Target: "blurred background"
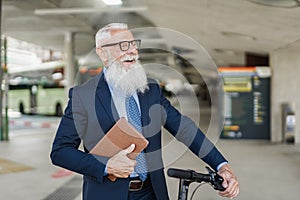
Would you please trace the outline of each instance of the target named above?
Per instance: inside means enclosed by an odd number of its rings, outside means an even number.
[[[51,144],[61,117],[68,101],[67,94],[69,88],[80,84],[102,72],[103,65],[95,53],[94,37],[98,29],[111,22],[126,22],[136,38],[141,39],[140,59],[148,75],[157,79],[164,93],[173,105],[192,118],[204,132],[209,132],[212,119],[217,115],[222,120],[218,125],[222,129],[214,135],[208,134],[228,159],[237,175],[241,185],[241,195],[236,199],[298,199],[300,194],[297,189],[300,185],[300,127],[299,123],[300,97],[298,90],[300,67],[300,0],[164,0],[89,0],[85,1],[73,0],[1,0],[1,26],[0,111],[0,196],[7,199],[81,199],[81,177],[69,171],[53,166],[49,159]],[[165,168],[174,167],[193,169],[200,172],[205,172],[205,163],[197,159],[178,143],[173,144],[173,138],[165,131],[163,142],[168,148],[163,151],[165,159]],[[195,199],[222,199],[211,187],[205,186],[197,190]],[[178,191],[178,179],[167,178],[170,199],[175,199]],[[198,184],[192,185],[191,191]]]

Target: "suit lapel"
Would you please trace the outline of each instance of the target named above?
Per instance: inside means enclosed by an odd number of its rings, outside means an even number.
[[[98,107],[98,106],[102,105],[101,106],[105,111],[107,115],[111,120],[113,123],[117,121],[119,118],[116,108],[112,99],[112,98],[108,85],[106,81],[103,73],[101,73],[100,76],[96,91],[96,104],[95,102],[97,116],[100,124],[101,120],[101,117],[99,116],[104,114],[100,112],[103,110]],[[100,105],[98,103],[99,101]]]
[[[143,93],[145,94],[138,93],[139,101],[141,112],[141,119],[143,130],[143,134],[146,138],[148,134],[147,128],[146,128],[149,124],[150,121],[149,116],[149,109],[150,107],[149,102],[147,97],[147,93]]]

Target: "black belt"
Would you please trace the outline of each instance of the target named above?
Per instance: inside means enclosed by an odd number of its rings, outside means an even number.
[[[150,177],[148,176],[145,181],[143,181],[137,177],[138,178],[134,178],[130,179],[129,186],[129,191],[139,191],[151,184]]]

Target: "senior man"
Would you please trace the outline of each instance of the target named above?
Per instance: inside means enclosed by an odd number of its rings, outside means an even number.
[[[177,139],[182,142],[196,155],[218,172],[224,179],[223,185],[227,190],[218,193],[222,196],[232,198],[236,197],[239,192],[238,182],[227,161],[217,149],[205,136],[192,120],[175,109],[164,96],[158,84],[153,79],[148,79],[144,70],[138,59],[138,51],[141,40],[135,39],[125,23],[111,23],[100,29],[95,36],[96,42],[96,51],[104,66],[103,72],[82,85],[72,88],[69,93],[69,102],[61,121],[54,140],[51,155],[52,162],[57,165],[79,173],[83,175],[83,200],[111,199],[116,200],[152,200],[159,199],[164,200],[169,199],[164,172],[161,150],[161,127],[165,128]],[[132,145],[111,157],[96,156],[88,153],[121,117],[126,118],[149,142],[148,146],[133,160],[127,156],[136,146]],[[118,178],[113,182],[107,177],[111,174]],[[84,151],[79,150],[80,142],[83,142]]]

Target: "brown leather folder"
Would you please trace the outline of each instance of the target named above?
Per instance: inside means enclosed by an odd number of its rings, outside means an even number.
[[[132,144],[135,144],[135,149],[129,154],[128,155],[129,158],[133,159],[148,145],[148,141],[144,138],[142,134],[137,131],[125,118],[120,118],[115,124],[105,135],[95,146],[90,152],[91,154],[108,157],[112,157],[113,156],[120,151],[127,148],[128,147]],[[109,174],[108,177],[111,181],[115,181],[116,179],[115,175]]]

